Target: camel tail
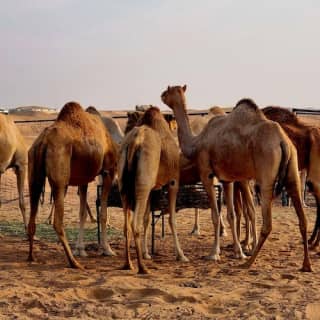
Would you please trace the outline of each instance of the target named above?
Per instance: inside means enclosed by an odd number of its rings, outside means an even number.
[[[278,175],[278,180],[275,189],[275,196],[277,196],[281,193],[286,181],[288,165],[289,161],[289,152],[287,144],[283,141],[281,141],[280,144],[282,155],[279,168]]]
[[[44,145],[41,143],[31,147],[28,154],[28,176],[29,186],[30,204],[31,214],[35,215],[37,212],[40,197],[44,187],[45,183],[46,172],[45,165],[46,149]]]
[[[135,210],[136,200],[135,182],[136,178],[137,168],[140,150],[140,144],[135,141],[133,143],[129,144],[126,150],[126,157],[124,166],[121,178],[121,188],[120,192],[122,196],[126,201],[128,208],[133,211]]]

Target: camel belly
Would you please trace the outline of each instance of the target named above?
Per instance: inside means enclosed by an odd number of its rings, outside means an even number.
[[[75,154],[72,158],[71,163],[71,168],[69,184],[72,185],[77,185],[86,184],[94,180],[97,175],[101,172],[102,166],[102,158],[90,155],[79,157],[78,158]]]

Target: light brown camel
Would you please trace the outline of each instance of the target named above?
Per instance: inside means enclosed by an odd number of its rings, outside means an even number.
[[[262,110],[268,119],[278,122],[287,134],[297,149],[298,157],[299,170],[302,170],[302,176],[306,170],[306,182],[310,192],[312,193],[315,198],[317,206],[317,215],[313,231],[308,243],[315,247],[319,245],[320,237],[320,164],[319,166],[320,158],[320,128],[306,123],[300,119],[292,112],[286,109],[278,107],[267,107]]]
[[[260,189],[262,201],[262,210],[263,222],[258,243],[249,260],[242,266],[249,267],[254,262],[261,248],[271,231],[272,227],[271,205],[275,184],[277,179],[276,193],[277,195],[285,184],[292,199],[299,221],[304,250],[303,271],[311,271],[311,265],[308,252],[307,237],[307,224],[301,201],[300,185],[296,150],[290,140],[278,124],[267,119],[251,99],[241,99],[231,113],[226,117],[216,117],[210,120],[208,124],[198,136],[193,136],[191,132],[186,111],[185,86],[175,86],[169,88],[161,94],[162,101],[172,109],[178,124],[178,135],[181,148],[185,156],[197,162],[202,182],[207,191],[211,206],[212,218],[215,228],[215,238],[213,248],[209,257],[218,261],[220,252],[219,237],[220,226],[215,193],[212,184],[212,177],[217,176],[219,180],[228,182],[255,179]],[[229,216],[234,222],[232,183],[229,189],[225,194]],[[237,239],[235,230],[233,226],[234,239]]]
[[[168,185],[169,208],[169,222],[174,238],[177,259],[181,261],[188,261],[183,252],[180,246],[176,230],[175,210],[176,200],[179,184],[179,149],[162,114],[159,109],[155,107],[151,107],[144,114],[138,127],[134,127],[125,137],[120,150],[120,156],[118,166],[119,188],[122,200],[125,219],[124,232],[126,239],[126,261],[124,267],[126,269],[133,269],[129,251],[131,234],[130,229],[132,230],[135,242],[138,262],[139,273],[145,273],[149,272],[142,259],[142,257],[149,258],[146,242],[145,240],[141,249],[141,236],[143,223],[146,236],[149,223],[150,211],[150,194],[151,190],[160,188],[165,185]]]
[[[20,132],[18,128],[12,120],[7,116],[3,114],[0,114],[0,182],[1,180],[1,176],[8,168],[13,168],[16,175],[17,182],[17,186],[19,198],[19,207],[22,215],[25,229],[27,225],[27,221],[25,212],[24,193],[24,185],[27,172],[27,147],[23,137]]]
[[[96,108],[92,106],[90,106],[85,110],[88,112],[95,115],[100,116],[106,128],[109,132],[114,143],[120,146],[124,136],[124,134],[117,121],[112,118],[113,117],[102,116]],[[96,220],[92,213],[92,212],[88,203],[86,203],[86,209],[89,216],[91,222],[95,224]],[[53,218],[54,204],[53,204],[50,211],[49,215],[46,220],[47,224],[52,224],[53,222]],[[102,178],[100,175],[97,179],[99,180],[98,184],[102,184]],[[108,214],[107,223],[108,227],[109,226],[110,214]]]
[[[69,102],[63,107],[54,123],[43,131],[30,148],[28,155],[29,162],[28,169],[30,201],[31,212],[28,226],[29,242],[30,243],[28,260],[33,262],[33,243],[36,226],[35,222],[41,191],[46,177],[48,178],[53,194],[55,208],[54,213],[54,228],[63,246],[71,267],[82,268],[81,264],[74,258],[67,240],[63,226],[64,204],[64,196],[68,185],[79,186],[80,196],[80,217],[85,217],[86,213],[87,185],[99,174],[103,174],[103,183],[101,199],[101,212],[102,246],[104,255],[110,255],[114,254],[109,245],[106,238],[107,204],[108,193],[113,180],[116,168],[116,159],[117,155],[116,148],[109,133],[105,128],[100,118],[84,111],[77,102]],[[78,249],[83,250],[79,245],[78,241]],[[80,221],[80,226],[85,222]]]

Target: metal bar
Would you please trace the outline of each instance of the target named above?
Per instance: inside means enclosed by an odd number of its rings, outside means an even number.
[[[161,213],[162,221],[162,238],[166,237],[165,236],[165,222],[164,215],[165,214]]]
[[[152,228],[151,227],[152,232],[150,233],[152,233],[151,238],[152,238],[151,245],[151,251],[152,255],[154,254],[155,250],[155,222],[156,224],[155,219],[155,213],[152,209],[152,220],[151,224]]]

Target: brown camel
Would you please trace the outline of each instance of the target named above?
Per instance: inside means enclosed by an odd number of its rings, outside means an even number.
[[[23,219],[24,224],[26,229],[27,223],[25,211],[24,196],[24,185],[27,172],[27,147],[23,137],[20,132],[18,128],[12,120],[7,116],[3,114],[0,114],[0,182],[1,180],[1,176],[8,168],[13,168],[16,175],[17,182],[17,186],[19,197],[19,206]]]
[[[312,234],[308,242],[314,247],[319,246],[320,236],[320,168],[319,164],[320,158],[320,128],[315,126],[310,125],[304,122],[300,119],[292,112],[286,109],[278,107],[267,107],[262,110],[268,119],[278,122],[287,134],[297,149],[299,169],[302,171],[302,177],[306,173],[306,182],[310,192],[312,193],[315,198],[317,206],[317,216]]]
[[[126,256],[125,269],[133,269],[129,250],[131,229],[134,237],[138,262],[139,273],[147,273],[148,270],[143,262],[142,257],[149,258],[146,242],[145,240],[141,249],[141,242],[142,224],[146,231],[149,224],[150,200],[149,198],[151,190],[160,188],[165,185],[168,185],[169,206],[169,220],[174,239],[177,259],[181,261],[189,261],[184,255],[180,246],[176,230],[175,209],[177,195],[179,183],[179,149],[162,114],[159,109],[155,107],[151,107],[144,113],[139,126],[132,129],[125,137],[121,147],[118,167],[119,187],[122,200],[125,219],[124,232],[126,239]]]
[[[53,192],[54,204],[54,228],[63,246],[71,267],[82,268],[81,264],[75,259],[68,244],[63,225],[64,205],[64,196],[68,185],[79,186],[80,198],[80,218],[85,217],[86,213],[87,185],[99,174],[103,174],[103,185],[101,199],[101,212],[102,246],[104,255],[110,255],[114,254],[109,245],[106,238],[107,204],[108,193],[113,180],[116,168],[116,159],[117,155],[116,148],[109,133],[105,128],[100,118],[84,111],[77,102],[69,102],[63,107],[54,123],[43,131],[30,148],[28,155],[29,162],[28,169],[30,201],[30,207],[31,211],[28,229],[30,247],[28,260],[33,262],[33,241],[36,227],[35,220],[38,209],[39,199],[46,176]],[[81,239],[81,227],[78,238]],[[85,222],[81,219],[80,226]],[[78,241],[78,249],[83,250],[79,245]]]
[[[228,182],[255,179],[260,189],[262,201],[262,210],[263,222],[258,243],[249,259],[243,266],[247,267],[251,266],[272,229],[272,223],[271,206],[276,180],[278,180],[275,192],[277,195],[285,184],[292,200],[299,219],[299,223],[304,249],[303,271],[311,271],[311,265],[308,252],[307,237],[307,224],[301,201],[300,184],[298,173],[298,164],[296,150],[290,140],[278,124],[267,119],[251,99],[241,99],[231,113],[226,117],[216,117],[210,120],[208,124],[198,136],[193,136],[190,129],[186,108],[186,101],[185,96],[186,86],[173,86],[163,92],[161,96],[163,102],[173,110],[178,124],[178,135],[181,148],[185,156],[197,162],[202,182],[207,191],[211,207],[213,221],[215,228],[215,239],[210,258],[218,261],[220,252],[219,237],[220,226],[215,193],[212,184],[212,177],[217,176],[219,180]],[[225,193],[229,219],[234,221],[232,183]],[[237,240],[237,236],[233,226],[234,239]]]

